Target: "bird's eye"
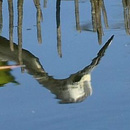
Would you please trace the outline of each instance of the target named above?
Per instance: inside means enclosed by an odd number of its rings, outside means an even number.
[[[73,81],[74,82],[79,82],[81,80],[81,76],[76,76]]]

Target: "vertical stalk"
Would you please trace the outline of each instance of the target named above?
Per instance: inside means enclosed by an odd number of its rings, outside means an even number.
[[[18,57],[20,65],[23,64],[22,57],[22,29],[23,15],[23,1],[25,0],[18,0],[18,5],[17,3],[18,7],[17,6],[18,10],[18,26],[17,30],[18,34]]]
[[[61,0],[57,0],[56,3],[56,17],[57,31],[57,48],[59,56],[62,57],[61,43],[61,32],[60,19],[60,10]]]
[[[96,21],[96,15],[95,4],[94,0],[90,0],[91,4],[91,8],[92,20],[93,31],[96,32],[97,28]]]
[[[0,34],[1,34],[3,26],[3,21],[2,8],[2,4],[3,0],[0,0]]]
[[[102,42],[102,38],[103,32],[101,18],[101,0],[97,1],[97,5],[96,3],[97,7],[96,5],[97,9],[96,7],[97,15],[96,14],[97,17],[97,27],[98,41],[100,45]]]
[[[14,20],[13,22],[14,17],[13,6],[13,1],[12,0],[8,0],[8,4],[9,16],[9,33],[10,47],[11,51],[14,51],[13,38],[13,26]]]
[[[33,0],[36,8],[37,10],[37,17],[36,15],[37,19],[37,38],[39,43],[42,43],[42,39],[41,28],[41,22],[43,19],[42,13],[40,5],[40,0]]]
[[[108,27],[107,15],[105,7],[103,0],[90,0],[91,4],[91,8],[92,18],[93,31],[96,32],[97,32],[98,37],[98,41],[100,45],[102,42],[103,29],[102,26],[101,14],[101,10],[102,10],[104,18],[105,26]]]
[[[104,2],[103,0],[101,2],[102,11],[104,20],[105,26],[107,29],[109,27],[108,22],[107,15]]]
[[[79,31],[81,31],[80,24],[79,9],[79,0],[74,0],[75,6],[75,13],[76,25],[76,29]]]
[[[128,0],[122,0],[124,11],[124,19],[125,29],[127,34],[130,35],[130,1]]]

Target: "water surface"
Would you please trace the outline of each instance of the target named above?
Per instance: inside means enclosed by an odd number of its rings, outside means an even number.
[[[43,8],[43,0],[41,3],[41,8],[43,16],[43,23],[41,20],[41,27],[42,43],[39,44],[37,36],[37,23],[36,10],[33,1],[24,1],[23,11],[22,34],[23,60],[26,65],[24,72],[21,72],[21,68],[0,71],[0,78],[3,78],[0,81],[5,83],[1,85],[0,92],[0,126],[2,130],[13,130],[18,129],[23,130],[43,130],[41,129],[51,130],[55,129],[62,130],[80,130],[107,130],[112,129],[125,130],[129,130],[130,126],[129,122],[130,118],[130,105],[129,101],[130,97],[129,95],[130,91],[130,77],[129,79],[130,72],[129,68],[130,64],[129,60],[130,56],[130,38],[127,32],[124,21],[124,10],[122,2],[117,0],[109,2],[106,0],[104,2],[106,9],[109,27],[110,28],[105,28],[102,16],[102,25],[104,34],[102,37],[102,43],[100,46],[99,43],[97,32],[93,32],[93,27],[91,23],[91,6],[90,1],[85,0],[83,1],[79,1],[80,30],[76,31],[75,10],[74,1],[61,1],[60,16],[62,58],[61,59],[57,51],[57,37],[56,14],[56,1],[47,1],[47,8]],[[1,58],[0,65],[12,65],[19,63],[18,54],[18,48],[14,52],[10,52],[9,41],[9,25],[7,1],[3,1],[3,26],[0,40],[0,44],[4,44],[0,54]],[[84,67],[90,67],[90,65],[95,65],[95,67],[91,74],[91,81],[90,78],[90,71],[85,71],[87,75],[85,78],[85,82],[88,86],[87,95],[81,103],[72,102],[65,104],[59,104],[60,99],[56,99],[56,94],[57,90],[61,90],[59,98],[64,97],[64,93],[61,91],[71,91],[74,97],[78,97],[83,91],[84,87],[80,86],[78,90],[70,86],[67,88],[62,86],[65,86],[64,80],[61,84],[62,79],[67,79],[71,76],[73,77],[68,80],[73,84],[71,79],[77,83],[80,81],[84,81],[80,72],[84,72]],[[97,58],[99,63],[91,64],[93,59],[97,57],[99,51],[105,44],[112,35],[115,35],[111,45],[107,48],[105,54]],[[14,2],[14,19],[13,42],[16,43],[16,49],[18,44],[17,27],[17,3]],[[60,86],[58,81],[55,85],[54,79],[60,81]],[[6,57],[5,62],[2,56]],[[44,79],[44,85],[41,83]],[[42,80],[39,79],[43,76]],[[68,99],[68,95],[65,97]]]

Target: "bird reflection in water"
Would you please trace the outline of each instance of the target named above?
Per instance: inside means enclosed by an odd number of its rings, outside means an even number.
[[[91,73],[94,68],[99,64],[99,62],[104,55],[105,52],[107,48],[111,43],[112,40],[114,36],[112,36],[100,50],[97,54],[97,56],[93,59],[91,63],[83,69],[74,74],[71,74],[70,77],[69,77],[65,79],[55,79],[51,76],[48,75],[42,66],[38,58],[36,57],[28,51],[24,49],[22,49],[23,57],[22,56],[23,63],[26,67],[25,68],[30,75],[34,75],[33,76],[38,82],[51,91],[51,93],[55,94],[57,99],[61,99],[59,103],[74,103],[83,101],[86,98],[92,94],[91,77]],[[14,47],[15,51],[11,51],[9,47],[9,40],[5,39],[7,38],[0,37],[0,60],[7,61],[14,61],[17,63],[19,62],[18,55],[18,45],[14,44]]]

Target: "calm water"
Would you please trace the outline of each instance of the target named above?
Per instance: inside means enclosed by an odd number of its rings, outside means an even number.
[[[75,14],[74,1],[65,1],[65,0],[61,2],[61,19],[62,53],[62,58],[60,58],[57,52],[56,14],[55,16],[56,8],[56,1],[48,1],[47,8],[43,8],[43,4],[41,1],[41,6],[43,14],[43,21],[41,25],[42,35],[42,44],[39,44],[37,39],[36,16],[36,10],[33,1],[24,1],[23,26],[23,60],[26,67],[23,73],[20,68],[18,68],[11,70],[0,71],[0,83],[5,82],[5,84],[0,87],[0,130],[53,130],[55,129],[62,130],[130,130],[130,124],[129,122],[130,118],[130,70],[129,68],[130,64],[130,36],[126,34],[124,23],[124,18],[122,2],[121,0],[108,1],[104,1],[107,13],[109,28],[106,30],[103,23],[104,34],[101,45],[98,44],[97,33],[92,32],[91,19],[91,5],[89,0],[83,0],[79,2],[81,32],[75,30]],[[0,65],[15,64],[18,60],[16,54],[18,53],[16,45],[16,51],[11,53],[7,45],[10,42],[6,39],[9,39],[8,14],[7,2],[3,1],[3,30],[0,39],[1,48],[0,55],[1,58]],[[17,27],[17,3],[14,2],[14,26],[13,41],[18,44]],[[105,44],[112,35],[115,35],[111,45],[107,49],[104,55],[97,55],[99,51]],[[79,103],[67,103],[70,102],[76,102],[76,99],[84,94],[85,91],[87,95],[78,100],[84,100]],[[91,69],[97,65],[97,66],[91,73]],[[58,104],[59,102],[66,103],[68,104]],[[85,84],[87,87],[85,87],[81,84]],[[75,100],[71,100],[72,96]],[[99,62],[98,66],[96,62]],[[91,82],[90,79],[90,74],[91,76]]]

